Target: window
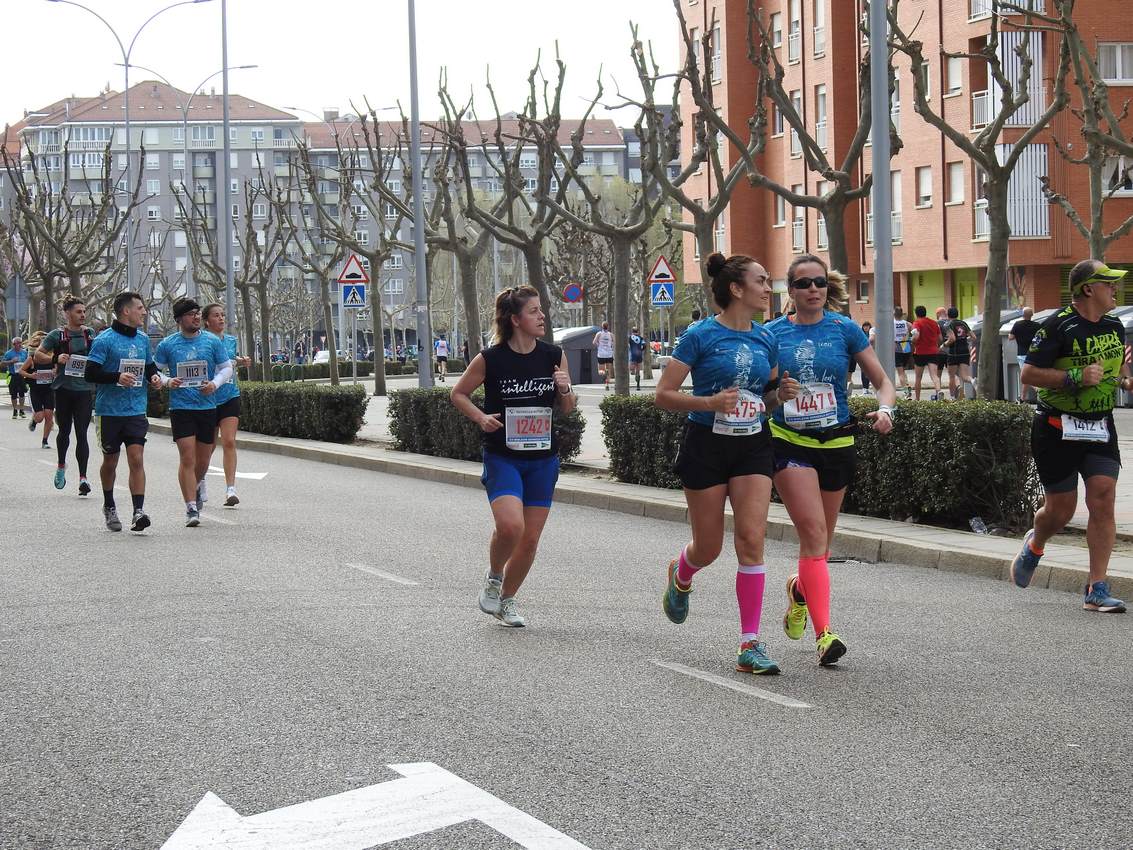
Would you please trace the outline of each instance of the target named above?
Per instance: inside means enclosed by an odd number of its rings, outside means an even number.
[[[783,21],[781,12],[776,12],[771,15],[769,19],[769,27],[772,46],[777,48],[782,45],[783,35]]]
[[[229,139],[231,143],[237,141],[237,133],[238,127],[229,127]]]
[[[151,146],[158,144],[158,128],[144,128],[142,135],[142,142],[144,145]]]
[[[963,59],[959,57],[949,57],[947,60],[946,71],[946,95],[954,95],[960,93],[963,87]]]
[[[187,258],[183,256],[175,257],[174,263],[174,267],[176,272],[182,272],[186,270],[187,266]]]
[[[235,169],[239,168],[239,157],[237,152],[230,152],[230,168]]]
[[[254,219],[266,219],[267,215],[267,204],[262,202],[253,203],[253,212],[252,214]]]
[[[153,153],[147,153],[145,156],[145,166],[146,170],[157,170],[160,166],[160,159],[159,154]]]
[[[947,204],[961,204],[964,200],[964,171],[962,162],[949,162],[947,165]]]
[[[127,162],[128,162],[126,154],[117,154],[117,168],[120,170],[125,170],[127,167]]]
[[[927,99],[931,97],[931,69],[927,62],[921,67],[921,79],[923,86],[925,97]]]
[[[178,248],[185,248],[187,245],[187,241],[185,232],[181,230],[174,231],[174,246]]]
[[[826,19],[825,8],[826,0],[814,0],[813,7],[813,55],[817,57],[825,55],[826,51],[826,42],[825,23]]]
[[[161,232],[155,229],[149,234],[149,244],[151,248],[160,248],[162,243],[162,236]],[[155,270],[160,270],[160,263],[155,263]]]
[[[392,295],[400,295],[404,293],[404,283],[403,279],[397,278],[391,278],[383,285],[383,292]]]
[[[525,178],[524,183],[524,192],[528,194],[534,194],[537,189],[537,180],[533,178]]]
[[[404,260],[402,254],[391,255],[383,264],[383,267],[389,269],[399,269],[403,268]]]
[[[240,194],[240,183],[239,178],[232,178],[230,181],[230,190],[231,194],[236,195]]]
[[[693,66],[698,68],[701,56],[702,46],[700,43],[700,36],[698,28],[691,28],[689,32],[693,53]]]
[[[233,271],[239,271],[241,267],[241,257],[236,255],[232,256],[232,265]]]
[[[584,152],[582,161],[581,165],[584,167],[594,167],[594,154],[591,152]]]
[[[184,125],[173,127],[172,134],[174,143],[183,144],[185,139]]]
[[[353,231],[353,236],[356,242],[361,245],[369,245],[369,231],[364,230]]]
[[[525,169],[532,169],[537,168],[537,158],[535,154],[521,154],[519,162],[519,167]]]
[[[801,51],[801,0],[789,0],[788,47],[788,62],[793,63],[800,61]]]
[[[1133,43],[1109,43],[1098,45],[1098,66],[1100,75],[1105,82],[1129,85],[1133,85]]]
[[[251,128],[250,132],[251,134],[251,141],[254,143],[262,143],[264,140],[264,132],[263,128]]]
[[[146,186],[147,196],[152,197],[157,196],[160,192],[160,180],[156,179],[147,179]]]
[[[184,171],[185,167],[185,158],[183,153],[181,154],[172,154],[172,168],[176,171]]]
[[[351,210],[355,218],[360,221],[365,221],[369,219],[369,209],[363,204],[351,204]]]
[[[231,212],[233,220],[237,220],[240,216],[240,212],[239,205],[235,203],[231,205]]]
[[[786,204],[785,200],[782,196],[774,195],[774,226],[779,227],[785,226],[786,220]]]
[[[711,76],[712,82],[719,82],[722,78],[722,41],[720,24],[717,23],[713,29],[712,33],[711,50]]]
[[[796,130],[792,128],[791,133],[791,140],[790,153],[792,157],[796,157],[801,156],[802,152],[801,140]],[[801,118],[803,109],[802,102],[802,94],[800,90],[795,90],[790,93],[790,99],[793,107],[797,115]]]
[[[815,141],[820,149],[826,150],[828,141],[827,110],[827,91],[825,83],[815,86]]]
[[[783,135],[784,129],[784,119],[783,114],[777,104],[772,104],[772,131],[771,135],[774,137],[779,137]]]
[[[387,220],[394,220],[397,216],[397,210],[394,204],[388,202],[384,204],[384,215]]]
[[[215,126],[209,125],[202,126],[200,125],[195,125],[191,127],[191,138],[193,142],[211,143],[215,143],[216,130]]]
[[[147,207],[146,214],[147,221],[161,221],[161,210],[160,206],[152,205]]]
[[[916,167],[916,183],[917,189],[916,206],[922,208],[932,206],[933,189],[932,170],[930,166]]]
[[[391,179],[387,181],[387,185],[390,192],[395,195],[400,195],[402,191],[402,184],[400,179]]]
[[[1107,191],[1120,195],[1133,194],[1133,159],[1125,157],[1111,157],[1106,160],[1103,172],[1103,185]]]
[[[856,299],[857,303],[869,303],[869,280],[858,279],[856,286]]]

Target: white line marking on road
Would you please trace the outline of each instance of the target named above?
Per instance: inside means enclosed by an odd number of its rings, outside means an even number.
[[[236,474],[236,479],[262,480],[266,477],[268,473],[251,473],[238,471]],[[207,474],[217,476],[223,476],[224,472],[222,468],[210,466]]]
[[[351,563],[346,563],[347,567],[374,575],[396,583],[408,586],[417,586],[418,582],[361,564]]]
[[[589,850],[584,845],[434,763],[389,764],[401,778],[249,816],[242,816],[215,795],[208,791],[173,835],[162,846],[162,850],[361,850],[395,842],[469,821],[479,821],[527,850]]]
[[[224,519],[217,516],[211,511],[207,513],[202,512],[200,516],[203,521],[211,522],[215,522],[227,525],[239,525],[236,521]]]
[[[814,706],[774,692],[750,685],[738,682],[725,677],[695,669],[681,664],[651,660],[654,665],[713,684],[785,706],[790,708],[803,709],[813,708]]]

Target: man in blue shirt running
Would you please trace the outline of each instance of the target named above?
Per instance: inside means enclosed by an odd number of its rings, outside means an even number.
[[[141,532],[152,524],[144,511],[145,479],[143,460],[148,424],[146,414],[148,399],[146,383],[158,388],[161,384],[150,352],[148,337],[139,331],[144,324],[147,311],[141,296],[133,292],[122,292],[113,301],[114,322],[94,340],[88,355],[84,378],[89,383],[96,385],[95,413],[97,438],[104,455],[100,475],[104,498],[104,517],[107,528],[113,532],[122,531],[122,524],[118,517],[113,493],[121,448],[125,444],[129,473],[129,486],[133,505],[132,532]]]
[[[216,434],[216,410],[215,393],[232,375],[232,364],[223,342],[211,333],[201,333],[201,306],[192,298],[182,298],[174,303],[172,312],[180,330],[163,339],[156,349],[155,359],[158,369],[168,370],[170,376],[160,375],[161,385],[170,387],[170,420],[173,438],[177,446],[180,459],[178,477],[181,490],[186,506],[186,527],[199,526],[201,502],[201,483],[207,473]]]
[[[12,341],[12,348],[3,353],[3,358],[0,362],[9,375],[9,389],[12,405],[12,418],[26,418],[25,403],[26,391],[26,382],[19,369],[28,356],[27,350],[23,347],[22,338],[16,336]]]

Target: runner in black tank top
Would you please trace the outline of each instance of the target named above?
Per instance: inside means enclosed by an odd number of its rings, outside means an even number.
[[[515,597],[532,564],[550,508],[560,465],[551,424],[555,413],[568,413],[576,406],[562,349],[542,341],[545,320],[536,289],[526,286],[502,291],[495,301],[496,344],[476,355],[450,394],[454,405],[483,430],[484,464],[482,477],[496,524],[490,543],[490,567],[478,601],[481,609],[511,627],[526,625],[517,611]],[[471,394],[483,384],[485,392],[483,411],[472,401]]]

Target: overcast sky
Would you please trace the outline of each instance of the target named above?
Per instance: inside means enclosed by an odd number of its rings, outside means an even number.
[[[605,102],[616,103],[614,81],[633,94],[639,91],[629,56],[630,19],[639,24],[642,40],[651,41],[661,67],[671,70],[677,61],[677,23],[670,0],[417,0],[419,87],[423,118],[438,115],[437,83],[440,67],[447,66],[451,90],[465,93],[474,85],[481,114],[490,108],[482,85],[488,68],[503,110],[522,108],[528,72],[541,48],[546,72],[552,74],[556,39],[567,70],[563,116],[581,115],[601,66],[606,86]],[[374,106],[394,105],[401,98],[408,113],[409,72],[406,0],[228,0],[229,65],[257,64],[259,69],[232,71],[229,90],[279,108],[298,107],[320,113],[327,106],[344,111],[367,95]],[[0,87],[0,126],[65,96],[92,96],[108,84],[117,91],[122,88],[121,54],[110,32],[88,11],[48,0],[3,0],[5,26],[3,83]],[[131,64],[151,67],[186,91],[221,67],[221,0],[166,11],[144,29],[131,55]],[[126,45],[146,18],[169,4],[171,0],[82,0],[109,21]],[[136,68],[131,73],[131,83],[151,76]],[[623,109],[618,124],[632,125],[632,114]]]

